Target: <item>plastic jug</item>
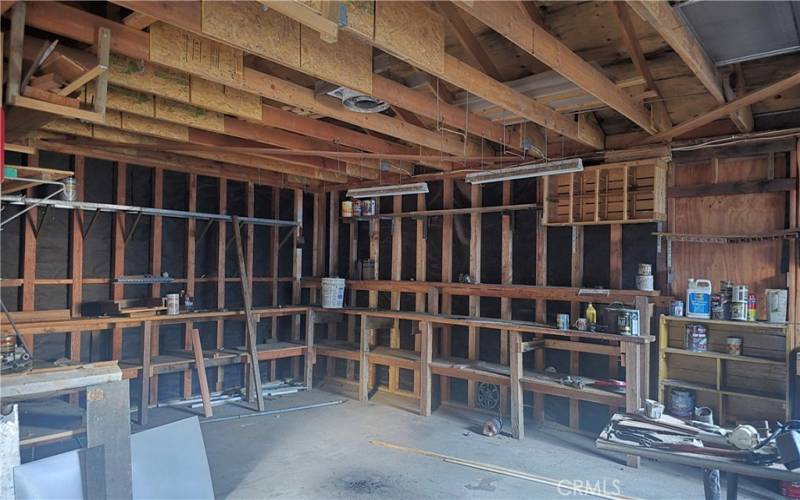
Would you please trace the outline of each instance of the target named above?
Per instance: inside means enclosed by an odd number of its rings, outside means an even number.
[[[693,318],[711,319],[711,302],[712,284],[710,280],[706,279],[694,279],[690,278],[688,281],[686,303],[686,316]]]

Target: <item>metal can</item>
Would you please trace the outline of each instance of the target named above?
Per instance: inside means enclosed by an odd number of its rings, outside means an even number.
[[[679,300],[673,300],[670,305],[670,315],[673,316],[682,317],[684,314],[684,305],[683,301]]]
[[[361,200],[357,199],[353,201],[352,208],[352,212],[354,217],[360,217],[362,214],[362,206],[363,204]]]
[[[376,204],[374,199],[363,199],[362,202],[362,216],[368,216],[375,215],[375,208]]]
[[[726,345],[728,354],[731,355],[738,356],[742,354],[742,349],[743,339],[744,338],[740,337],[731,336],[726,338]]]
[[[748,321],[748,302],[739,302],[733,301],[731,309],[731,319],[735,321]]]
[[[349,200],[345,200],[341,202],[341,216],[344,218],[351,218],[353,215],[353,202]]]
[[[724,319],[725,313],[723,301],[723,296],[720,294],[711,294],[711,315],[712,319]]]
[[[748,321],[756,321],[757,317],[757,303],[755,294],[749,294],[748,301]]]
[[[686,349],[695,352],[707,352],[708,348],[708,339],[707,328],[701,324],[688,324],[686,327]]]
[[[570,324],[570,319],[569,314],[557,314],[557,325],[558,329],[563,330],[569,330]]]
[[[732,300],[735,302],[747,302],[749,297],[749,288],[745,285],[736,285],[733,287]]]

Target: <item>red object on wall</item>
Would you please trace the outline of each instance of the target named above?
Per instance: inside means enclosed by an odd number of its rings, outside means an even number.
[[[0,107],[0,184],[4,181],[5,159],[5,153],[4,128],[5,125],[4,120],[4,110]]]

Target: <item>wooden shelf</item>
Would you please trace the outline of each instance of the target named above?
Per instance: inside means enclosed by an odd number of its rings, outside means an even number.
[[[482,207],[474,207],[434,210],[420,210],[414,211],[379,214],[365,216],[341,217],[344,222],[366,221],[380,219],[409,218],[415,218],[441,216],[449,215],[478,214],[491,213],[535,210],[541,208],[538,204],[519,204],[513,205]]]
[[[683,242],[716,244],[739,243],[743,243],[800,238],[800,228],[790,228],[785,230],[754,234],[744,235],[723,235],[679,233],[654,232],[653,235],[664,238],[670,241]]]
[[[784,367],[786,366],[785,362],[763,358],[741,355],[732,355],[725,353],[715,352],[711,351],[701,352],[690,351],[685,349],[673,348],[666,348],[663,352],[680,355],[700,357],[715,359],[720,359],[729,361],[753,363],[758,364],[769,365],[779,367]]]
[[[785,399],[781,397],[755,393],[722,389],[718,389],[714,386],[710,384],[704,384],[672,379],[666,379],[661,381],[661,385],[668,387],[679,387],[687,389],[717,393],[728,396],[752,398],[785,405]]]
[[[663,317],[668,321],[682,323],[700,323],[710,325],[718,325],[727,327],[756,329],[786,330],[789,325],[785,323],[772,323],[760,321],[751,322],[749,321],[735,321],[729,320],[707,319],[673,316],[665,316]]]

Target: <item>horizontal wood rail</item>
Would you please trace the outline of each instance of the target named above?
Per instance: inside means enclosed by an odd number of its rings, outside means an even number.
[[[377,280],[347,280],[346,284],[351,290],[366,291],[413,293],[427,293],[432,289],[437,289],[441,294],[468,296],[494,297],[520,299],[565,301],[574,302],[615,303],[632,304],[637,296],[646,297],[649,302],[659,305],[668,305],[672,298],[661,295],[659,291],[649,291],[610,289],[605,293],[596,293],[580,294],[580,290],[591,290],[574,287],[519,285],[448,283],[444,282]],[[319,288],[322,284],[320,278],[303,278],[301,283],[304,288]]]

